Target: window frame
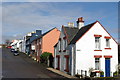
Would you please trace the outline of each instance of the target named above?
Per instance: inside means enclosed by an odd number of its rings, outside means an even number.
[[[106,42],[106,48],[110,48],[110,39],[105,38],[107,39],[105,40]],[[107,40],[108,40],[108,41],[107,42]]]
[[[95,50],[101,50],[101,37],[95,37]],[[97,39],[97,40],[96,41],[96,39]]]
[[[100,58],[95,58],[95,70],[100,70]]]

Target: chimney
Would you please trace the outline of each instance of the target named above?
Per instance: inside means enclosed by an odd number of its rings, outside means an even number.
[[[68,22],[68,27],[74,27],[74,23],[70,22]]]
[[[78,17],[77,26],[79,29],[84,26],[84,24],[83,17],[80,17],[79,19]]]

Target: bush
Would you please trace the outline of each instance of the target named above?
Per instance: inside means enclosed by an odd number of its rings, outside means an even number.
[[[46,63],[46,65],[49,57],[50,56],[52,56],[52,53],[46,52],[44,52],[40,57],[41,64],[42,63]]]
[[[116,71],[112,74],[115,76],[119,75],[118,74],[118,72]]]

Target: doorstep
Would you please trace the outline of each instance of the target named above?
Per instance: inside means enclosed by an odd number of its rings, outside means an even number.
[[[63,76],[69,78],[78,78],[73,76],[72,76],[60,71],[53,68],[46,68],[49,70],[53,72]]]

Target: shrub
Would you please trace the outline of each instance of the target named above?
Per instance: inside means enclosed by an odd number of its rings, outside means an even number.
[[[46,63],[46,65],[49,57],[50,56],[52,56],[52,53],[46,52],[44,52],[40,57],[41,64],[42,63]]]

